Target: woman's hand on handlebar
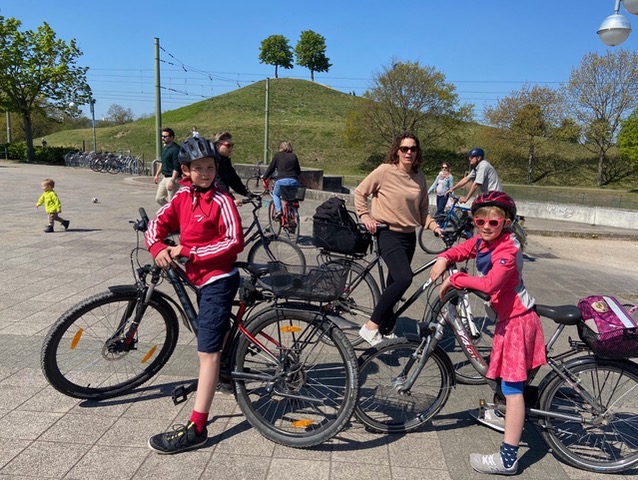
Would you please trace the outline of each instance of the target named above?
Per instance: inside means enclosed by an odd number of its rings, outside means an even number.
[[[368,215],[360,219],[362,224],[364,224],[366,228],[371,234],[375,234],[377,230],[377,228],[378,222]]]
[[[174,260],[179,258],[182,250],[182,245],[177,245],[175,246],[169,246],[165,249],[159,252],[155,258],[155,263],[163,269],[167,269],[171,265]]]

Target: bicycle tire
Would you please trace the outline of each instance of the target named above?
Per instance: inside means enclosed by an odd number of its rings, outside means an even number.
[[[270,229],[273,234],[278,237],[281,235],[282,228],[281,221],[276,218],[275,215],[276,210],[275,209],[274,203],[271,198],[269,203],[267,211],[268,211],[268,218]]]
[[[95,295],[81,302],[63,314],[52,327],[44,341],[41,353],[41,366],[45,377],[54,388],[63,394],[80,399],[101,400],[124,394],[152,378],[167,362],[175,349],[179,332],[178,320],[172,307],[158,295],[153,295],[147,307],[136,335],[136,343],[127,351],[115,352],[107,350],[107,343],[115,334],[122,321],[130,321],[130,312],[134,311],[138,293],[132,289],[128,291],[114,290]]]
[[[366,272],[364,267],[356,262],[348,260],[333,260],[326,263],[340,266],[347,262],[348,275],[344,292],[339,298],[326,306],[331,312],[337,314],[347,321],[348,325],[339,325],[352,345],[356,346],[366,341],[359,336],[359,330],[370,318],[380,296],[380,290],[376,281],[370,272]]]
[[[355,417],[370,431],[380,433],[405,433],[415,430],[427,422],[440,411],[448,400],[453,383],[451,368],[444,352],[438,347],[433,351],[410,391],[406,393],[397,392],[395,382],[404,372],[407,363],[419,348],[420,342],[404,338],[399,338],[386,341],[366,351],[359,359],[360,390],[358,403],[355,409]],[[411,368],[416,368],[416,361]]]
[[[595,399],[602,404],[604,411],[602,416],[596,416],[594,407],[585,401],[566,381],[555,374],[539,391],[539,406],[543,410],[582,417],[585,421],[576,422],[565,419],[547,418],[542,419],[542,436],[555,455],[566,463],[577,468],[598,473],[610,473],[621,472],[638,464],[638,378],[638,366],[632,363],[598,359],[593,357],[576,358],[564,366],[579,379],[579,384]]]
[[[421,228],[418,235],[418,243],[422,250],[429,254],[439,254],[446,250],[446,245],[441,236],[436,236],[430,229]]]
[[[481,356],[489,362],[489,357],[492,347],[496,322],[495,314],[486,306],[486,302],[474,292],[464,292],[459,302],[455,306],[452,302],[460,293],[456,290],[452,290],[446,294],[443,300],[438,299],[432,308],[431,318],[437,318],[448,308],[455,308],[469,333],[471,339]],[[474,368],[468,359],[453,333],[451,326],[446,326],[443,337],[438,344],[451,359],[456,379],[460,384],[475,385],[481,385],[487,382],[486,378]],[[474,323],[476,332],[473,336],[470,331],[469,324],[470,320]]]
[[[297,208],[296,208],[289,203],[287,208],[287,212],[288,216],[287,225],[283,229],[285,237],[290,241],[296,244],[298,242],[300,234],[300,216]]]
[[[265,437],[278,444],[298,448],[305,448],[320,444],[332,438],[344,428],[351,418],[358,396],[359,383],[356,355],[344,334],[331,322],[317,312],[285,309],[271,309],[255,317],[245,327],[262,345],[254,344],[246,336],[241,337],[234,355],[235,366],[233,373],[237,401],[248,422]],[[271,357],[264,353],[264,346],[277,358]],[[250,377],[241,377],[241,373],[247,373]]]
[[[249,263],[265,264],[274,261],[279,261],[286,265],[299,266],[303,268],[307,265],[305,256],[302,250],[295,244],[285,239],[272,236],[265,236],[259,241],[254,244],[249,251],[247,259]]]
[[[259,176],[255,175],[255,176],[251,177],[246,180],[245,185],[249,192],[255,193],[259,191],[259,190],[263,190],[263,184]]]

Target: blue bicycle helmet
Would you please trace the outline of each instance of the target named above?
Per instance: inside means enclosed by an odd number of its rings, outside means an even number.
[[[187,165],[191,163],[192,161],[203,158],[217,158],[217,153],[212,142],[202,137],[197,138],[191,137],[181,145],[178,158],[180,164]]]
[[[484,158],[485,154],[483,149],[479,148],[473,148],[469,153],[469,157],[479,157]]]

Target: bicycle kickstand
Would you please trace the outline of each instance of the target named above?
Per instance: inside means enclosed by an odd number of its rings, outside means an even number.
[[[172,393],[172,400],[175,405],[177,405],[186,401],[187,401],[189,394],[195,392],[197,388],[198,383],[196,379],[195,381],[188,385],[182,385],[175,388]]]

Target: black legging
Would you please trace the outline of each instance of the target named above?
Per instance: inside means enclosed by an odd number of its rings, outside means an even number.
[[[412,283],[413,274],[410,265],[415,252],[416,242],[416,233],[403,233],[384,230],[379,233],[378,239],[381,256],[388,269],[386,289],[382,293],[371,317],[371,321],[380,326],[380,332],[385,335],[393,330],[395,323],[388,318],[392,313],[395,305]]]

